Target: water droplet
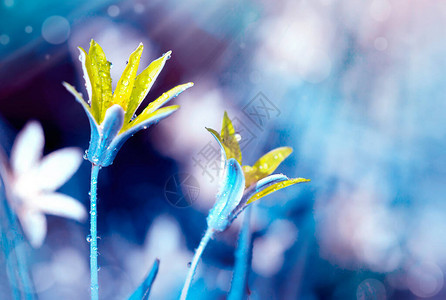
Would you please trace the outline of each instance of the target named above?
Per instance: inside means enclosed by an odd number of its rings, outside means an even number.
[[[86,238],[86,240],[89,244],[90,243],[92,239],[91,236],[92,235],[88,235]]]
[[[190,268],[192,263],[190,262],[188,262],[187,267]]]
[[[101,269],[101,267],[98,267],[97,271],[100,271]]]
[[[129,85],[129,81],[125,79],[123,81],[122,79],[122,84],[125,86]]]

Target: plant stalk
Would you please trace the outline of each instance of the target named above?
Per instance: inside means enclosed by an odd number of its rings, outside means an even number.
[[[98,174],[101,167],[92,163],[91,176],[90,201],[90,234],[89,238],[90,246],[90,262],[91,284],[91,300],[98,300],[99,293],[98,274],[98,266],[97,259],[98,255],[97,236],[97,188]]]
[[[238,243],[235,255],[235,262],[233,275],[230,292],[229,291],[228,300],[242,300],[247,298],[247,283],[248,275],[250,268],[251,254],[252,250],[251,243],[251,232],[250,227],[251,213],[252,205],[246,208],[244,215],[242,227],[240,231],[239,236]]]
[[[199,261],[203,252],[209,241],[212,237],[214,233],[212,229],[208,227],[204,235],[201,240],[199,245],[195,252],[193,259],[191,263],[189,271],[184,285],[181,293],[180,300],[186,300],[187,295],[190,287]]]

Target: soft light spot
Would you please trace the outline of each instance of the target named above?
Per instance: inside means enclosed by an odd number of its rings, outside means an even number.
[[[361,282],[357,288],[356,297],[357,300],[369,300],[367,299],[385,300],[386,298],[386,290],[384,284],[380,282],[381,281],[374,279],[370,278]]]
[[[0,36],[0,44],[5,45],[7,45],[9,43],[10,39],[8,35],[4,34],[3,34],[1,35]]]
[[[14,4],[14,0],[4,0],[4,3],[5,7],[12,7]]]
[[[112,5],[108,7],[107,12],[110,17],[116,17],[120,14],[120,10],[118,6],[114,5]]]
[[[33,279],[34,287],[37,293],[38,292],[42,292],[46,290],[47,290],[54,285],[55,281],[50,263],[43,262],[41,263],[37,263],[32,266],[31,274]]]
[[[25,32],[29,34],[30,33],[32,33],[33,29],[33,27],[28,25],[29,26],[26,26],[24,30],[25,30]]]
[[[388,42],[386,38],[382,37],[379,37],[375,39],[374,44],[375,48],[380,51],[382,51],[386,50],[388,46]]]
[[[51,16],[44,21],[42,27],[42,35],[45,40],[51,44],[60,44],[65,42],[68,38],[70,34],[70,25],[67,19],[63,17],[59,16]]]
[[[84,259],[80,253],[73,249],[65,248],[55,253],[51,267],[53,276],[58,283],[69,285],[70,283],[78,281],[85,277],[88,273],[88,268],[85,263]]]
[[[407,280],[409,288],[414,295],[421,297],[426,298],[435,296],[442,288],[444,283],[444,278],[442,270],[436,264],[425,263],[420,265],[414,265],[410,268],[407,276]]]

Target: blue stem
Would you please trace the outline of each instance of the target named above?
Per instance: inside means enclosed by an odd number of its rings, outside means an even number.
[[[97,188],[98,174],[101,167],[97,165],[92,164],[91,177],[90,202],[90,262],[91,284],[91,300],[98,300],[99,289],[98,278],[98,267],[97,258],[98,254],[97,237]]]
[[[236,258],[234,269],[231,287],[227,300],[239,300],[246,299],[247,284],[247,280],[250,267],[251,247],[251,237],[250,226],[251,206],[248,206],[245,211],[243,223],[239,236],[238,243],[235,255],[235,260]]]
[[[208,227],[197,249],[196,250],[192,261],[190,267],[186,280],[181,293],[180,300],[186,300],[187,295],[190,287],[199,261],[203,252],[209,241],[212,237],[214,232],[211,228]]]
[[[159,263],[160,263],[159,259],[156,259],[153,265],[151,270],[147,276],[141,284],[129,298],[128,300],[144,300],[148,299],[152,285],[157,275],[159,267]]]

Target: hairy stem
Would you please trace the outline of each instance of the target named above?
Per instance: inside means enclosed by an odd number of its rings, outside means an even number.
[[[99,289],[98,278],[98,267],[97,258],[98,254],[97,237],[97,188],[98,174],[101,167],[93,164],[92,166],[91,175],[90,201],[90,235],[89,239],[90,241],[90,261],[91,283],[91,300],[98,300]]]
[[[207,229],[197,249],[196,250],[192,261],[190,267],[186,280],[181,293],[180,300],[186,300],[187,295],[190,287],[199,261],[203,252],[209,241],[212,237],[214,232],[211,228],[207,228]]]

